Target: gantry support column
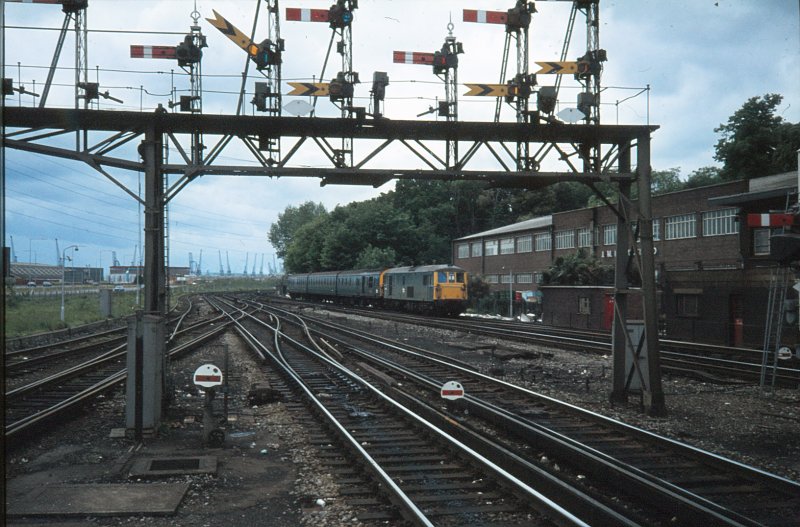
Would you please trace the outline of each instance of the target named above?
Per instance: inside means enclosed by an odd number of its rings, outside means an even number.
[[[613,360],[613,384],[610,398],[612,402],[626,402],[630,392],[640,393],[646,410],[651,415],[664,415],[666,411],[661,381],[652,226],[651,192],[650,141],[649,134],[637,139],[637,187],[638,193],[637,210],[633,212],[630,197],[631,184],[625,181],[619,183],[619,207],[616,266],[615,275],[615,308],[612,338]],[[629,320],[629,298],[634,292],[642,294],[642,321]],[[629,263],[638,259],[641,282],[641,291],[631,290],[629,273],[632,269]],[[630,172],[630,145],[620,145],[619,172]],[[634,221],[638,222],[638,241],[630,227]]]
[[[163,316],[166,312],[166,271],[164,265],[164,199],[163,150],[162,135],[158,127],[156,118],[147,128],[144,141],[139,148],[145,167],[145,239],[144,265],[145,285],[145,311],[151,314],[158,314]]]
[[[166,358],[165,330],[166,298],[166,284],[164,222],[164,186],[162,133],[159,124],[159,114],[147,126],[144,139],[139,149],[145,168],[145,248],[144,253],[145,309],[129,319],[129,334],[127,354],[128,375],[127,380],[126,426],[133,434],[136,440],[140,440],[146,435],[156,435],[161,420]]]
[[[621,181],[618,188],[619,194],[618,206],[622,215],[618,217],[617,226],[617,237],[614,288],[614,321],[612,329],[613,369],[612,393],[610,398],[612,403],[622,403],[627,402],[628,389],[626,379],[626,341],[628,313],[629,283],[627,271],[627,266],[629,247],[628,225],[626,219],[629,215],[628,209],[631,187],[630,181]],[[629,173],[631,169],[631,159],[630,144],[620,145],[620,155],[618,163],[619,171]]]
[[[641,253],[641,266],[645,339],[645,343],[647,347],[648,387],[644,394],[644,403],[649,415],[664,415],[666,411],[665,402],[661,379],[660,359],[657,312],[651,198],[651,177],[650,136],[648,134],[637,137],[637,164],[639,197],[638,201],[640,214],[639,225]]]

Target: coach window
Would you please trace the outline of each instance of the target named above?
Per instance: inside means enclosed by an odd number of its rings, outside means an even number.
[[[442,284],[447,282],[447,276],[446,272],[442,271],[439,271],[438,274],[438,283]]]
[[[457,273],[456,274],[456,282],[459,283],[464,283],[464,273],[460,272],[459,272]]]

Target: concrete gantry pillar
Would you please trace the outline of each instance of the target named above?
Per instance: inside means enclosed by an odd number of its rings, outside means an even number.
[[[630,196],[631,184],[623,181],[619,185],[619,210],[615,280],[615,311],[612,338],[613,360],[613,378],[610,398],[612,402],[626,402],[631,391],[640,392],[646,411],[651,415],[662,415],[666,413],[666,409],[661,380],[653,241],[651,195],[650,134],[637,137],[637,211],[632,210]],[[641,289],[635,292],[642,295],[642,321],[629,321],[628,300],[634,291],[631,287],[628,272],[630,259],[638,259],[641,279]],[[630,147],[620,144],[619,172],[630,172]],[[631,223],[638,220],[638,241],[632,236]]]
[[[162,133],[158,125],[160,114],[147,127],[144,140],[139,149],[145,168],[145,248],[144,253],[145,309],[130,320],[127,356],[127,384],[126,427],[133,431],[137,440],[141,440],[144,434],[156,434],[161,421],[163,392],[165,383],[166,346],[165,342],[166,288],[165,249],[163,152]]]

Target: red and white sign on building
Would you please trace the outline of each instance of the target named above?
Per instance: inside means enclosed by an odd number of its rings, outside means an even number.
[[[462,385],[456,381],[448,381],[442,386],[441,391],[441,397],[445,399],[451,400],[455,400],[464,397],[464,390]]]
[[[195,371],[193,378],[194,384],[205,388],[209,388],[222,385],[223,377],[221,370],[213,364],[204,364]]]

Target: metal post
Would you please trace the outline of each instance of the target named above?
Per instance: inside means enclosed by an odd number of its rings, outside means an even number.
[[[164,263],[164,194],[162,164],[163,160],[163,147],[160,133],[156,128],[155,119],[153,123],[148,126],[141,149],[145,167],[145,263],[144,267],[145,281],[145,311],[149,313],[164,315],[166,311],[165,299],[166,295],[166,285]]]
[[[637,137],[637,163],[640,219],[639,224],[641,256],[641,271],[642,279],[645,340],[647,348],[648,382],[649,390],[645,391],[644,398],[645,407],[650,415],[665,415],[666,409],[661,377],[656,300],[655,271],[653,249],[651,193],[650,136],[648,134]]]
[[[513,276],[511,268],[509,271],[509,279],[510,277],[509,286],[509,317],[513,319]]]
[[[622,403],[627,402],[626,378],[626,322],[628,314],[628,290],[627,261],[629,246],[629,238],[627,234],[627,223],[620,217],[617,224],[617,237],[614,288],[614,314],[612,332],[613,363],[612,390],[610,397],[612,403]],[[618,166],[620,172],[630,172],[631,166],[631,159],[630,144],[620,145],[620,154]],[[623,181],[619,183],[619,203],[620,211],[627,215],[627,202],[630,197],[631,182]]]

